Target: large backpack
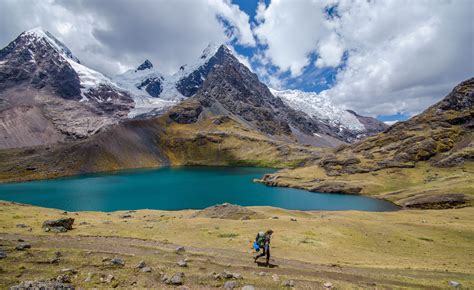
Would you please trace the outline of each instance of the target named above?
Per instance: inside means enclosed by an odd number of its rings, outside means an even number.
[[[256,242],[261,246],[263,246],[265,241],[265,233],[262,231],[260,231],[257,235]]]

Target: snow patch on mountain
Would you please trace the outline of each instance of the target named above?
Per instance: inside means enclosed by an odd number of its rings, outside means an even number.
[[[270,89],[273,95],[280,98],[289,106],[296,110],[302,111],[312,117],[334,127],[338,127],[341,131],[345,129],[356,132],[362,132],[366,130],[365,126],[357,119],[357,117],[343,109],[336,106],[330,101],[328,97],[319,95],[317,93],[309,92],[305,92],[297,90],[280,90]]]

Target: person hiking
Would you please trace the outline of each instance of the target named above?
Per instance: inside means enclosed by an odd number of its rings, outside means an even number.
[[[266,266],[270,265],[269,264],[270,256],[270,243],[271,237],[274,231],[270,229],[265,232],[266,233],[260,232],[258,233],[255,242],[258,246],[258,248],[262,248],[263,249],[262,253],[256,256],[255,255],[254,261],[257,262],[257,260],[261,257],[267,256],[266,257]]]

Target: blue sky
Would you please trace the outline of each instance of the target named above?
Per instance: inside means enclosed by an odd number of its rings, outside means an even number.
[[[291,77],[289,72],[284,73],[279,77],[285,81],[285,89],[296,89],[309,92],[315,92],[319,93],[331,87],[335,83],[336,79],[337,70],[344,66],[344,61],[339,67],[334,67],[318,68],[314,66],[307,66],[299,77]],[[237,4],[242,11],[249,15],[251,23],[256,26],[258,24],[255,20],[256,12],[259,1],[257,0],[232,0],[232,3]],[[240,54],[245,56],[250,59],[257,51],[265,49],[263,45],[258,43],[256,47],[247,47],[234,43],[234,49]],[[408,119],[411,115],[398,112],[396,114],[386,115],[376,115],[377,119],[384,121],[399,121]],[[328,16],[333,17],[336,12],[335,6],[327,9]],[[275,72],[279,69],[271,64],[266,66],[266,70]],[[317,56],[315,53],[310,54],[310,63],[315,63]],[[253,68],[260,67],[260,63],[250,61]],[[271,1],[269,0],[265,0],[264,3],[268,6]]]

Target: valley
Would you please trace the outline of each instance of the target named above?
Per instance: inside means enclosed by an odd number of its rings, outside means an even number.
[[[46,30],[37,28],[22,33],[0,52],[0,184],[13,189],[16,182],[43,180],[35,190],[49,190],[69,177],[87,193],[76,202],[92,203],[93,182],[80,182],[81,176],[98,176],[113,173],[120,177],[141,170],[187,170],[189,166],[216,167],[219,172],[205,184],[192,182],[192,178],[180,180],[169,188],[171,176],[140,179],[149,191],[163,181],[162,199],[144,198],[133,208],[124,208],[148,190],[133,194],[140,186],[118,182],[106,190],[109,198],[116,197],[122,188],[128,197],[116,204],[106,199],[96,201],[98,207],[71,207],[71,212],[64,212],[74,190],[62,192],[61,203],[38,203],[48,208],[5,201],[0,201],[0,287],[29,286],[102,288],[119,287],[171,288],[181,285],[182,289],[236,287],[317,289],[346,288],[414,288],[443,289],[460,283],[464,287],[474,287],[472,242],[474,238],[474,152],[473,148],[474,78],[465,79],[440,101],[419,114],[390,126],[378,120],[335,105],[324,95],[296,90],[278,90],[268,87],[227,45],[209,45],[193,63],[181,65],[173,75],[164,74],[147,59],[142,64],[119,75],[109,77],[84,65],[67,47]],[[276,232],[272,243],[272,268],[253,262],[251,246],[256,233],[270,228]],[[179,198],[189,198],[184,192],[203,192],[197,199],[222,194],[214,203],[227,202],[229,191],[235,199],[243,189],[257,197],[246,205],[267,205],[246,207],[228,204],[217,205],[201,202],[183,204]],[[271,173],[240,183],[229,183],[211,191],[226,172],[242,170],[246,167],[271,168]],[[348,211],[325,211],[339,207],[323,207],[320,201],[309,201],[313,193],[328,197],[327,205],[345,200]],[[378,212],[353,205],[368,196],[372,202],[394,203]],[[290,188],[305,190],[305,197],[294,208],[284,201],[297,191]],[[43,222],[62,218],[75,224],[49,229]],[[286,193],[258,199],[257,188],[261,189],[260,196],[276,192]],[[41,200],[50,194],[39,195],[34,189],[27,193]],[[105,185],[119,181],[111,177],[101,179]],[[191,186],[175,192],[181,183]]]

